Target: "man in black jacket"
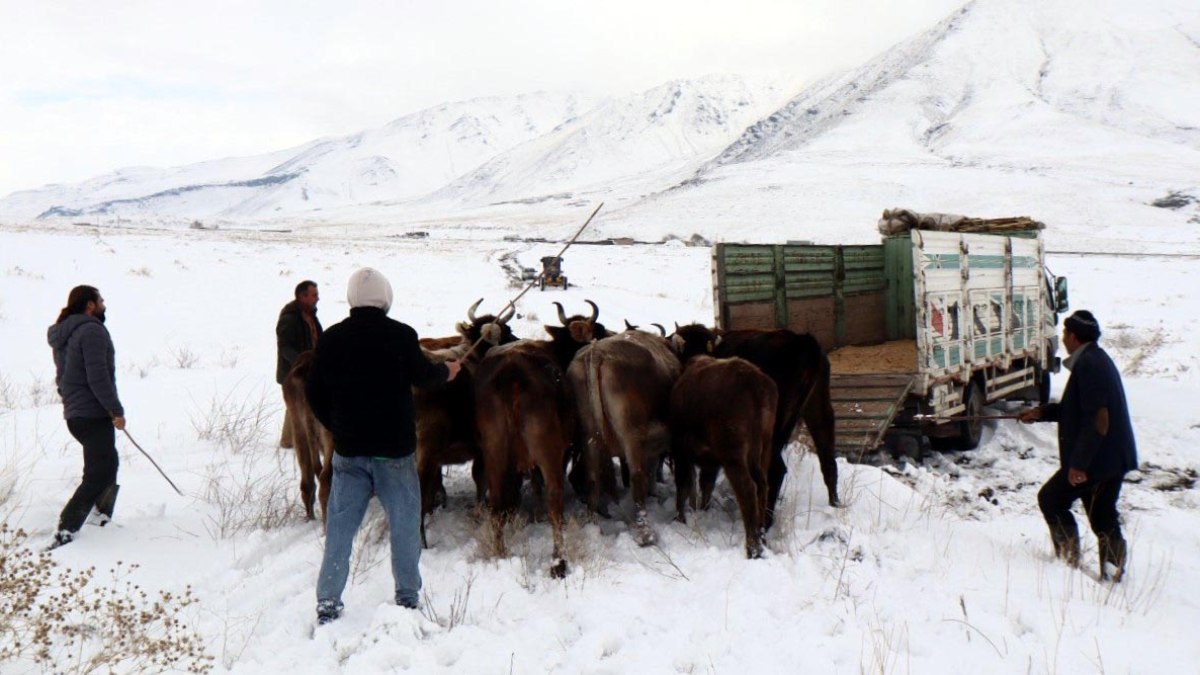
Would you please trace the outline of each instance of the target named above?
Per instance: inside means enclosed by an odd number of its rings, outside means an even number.
[[[297,285],[294,292],[294,300],[285,305],[280,312],[276,327],[277,345],[277,362],[276,375],[277,383],[281,385],[292,367],[296,358],[300,353],[313,349],[322,333],[322,327],[316,315],[316,306],[319,300],[317,284],[310,280],[304,280]],[[285,408],[285,416],[279,444],[283,448],[292,448],[294,444],[292,434],[291,419]]]
[[[115,379],[115,351],[111,337],[105,326],[106,304],[96,287],[82,285],[71,289],[67,303],[47,333],[56,368],[56,386],[64,405],[64,414],[70,434],[83,445],[84,465],[82,481],[62,511],[51,548],[71,542],[94,507],[98,511],[100,524],[105,525],[112,516],[119,487],[116,482],[119,460],[115,445],[115,431],[125,429],[124,409],[117,395]]]
[[[1060,403],[1051,403],[1022,412],[1019,417],[1023,422],[1058,421],[1060,468],[1044,485],[1038,495],[1039,505],[1049,526],[1056,555],[1073,566],[1079,565],[1080,547],[1078,529],[1070,510],[1076,500],[1082,499],[1091,526],[1098,538],[1101,578],[1120,581],[1124,573],[1127,553],[1116,507],[1124,475],[1138,466],[1136,445],[1120,374],[1110,357],[1097,343],[1101,333],[1099,323],[1090,311],[1080,310],[1064,320],[1063,343],[1069,355],[1063,364],[1072,371]]]
[[[324,556],[317,584],[318,623],[325,624],[340,616],[354,538],[373,493],[378,496],[388,518],[396,604],[410,608],[418,607],[421,580],[418,565],[420,554],[420,488],[413,455],[416,446],[415,415],[412,387],[433,387],[454,379],[460,367],[456,360],[435,365],[424,356],[413,328],[385,316],[392,302],[392,289],[385,277],[373,268],[362,268],[349,279],[347,296],[351,309],[349,318],[331,327],[318,342],[305,392],[315,416],[332,433],[335,450]]]

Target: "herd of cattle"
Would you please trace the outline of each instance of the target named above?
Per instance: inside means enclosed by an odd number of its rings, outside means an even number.
[[[539,499],[543,496],[553,533],[554,576],[565,574],[563,519],[565,482],[598,514],[609,516],[608,505],[620,501],[612,458],[617,458],[633,501],[632,532],[642,546],[657,540],[644,506],[652,482],[661,474],[663,460],[670,458],[675,479],[677,519],[685,523],[685,506],[695,500],[695,470],[700,471],[700,508],[707,508],[719,469],[724,469],[743,516],[748,557],[760,557],[787,469],[783,453],[802,419],[814,442],[831,506],[839,505],[829,361],[814,337],[789,331],[719,331],[697,324],[680,327],[669,337],[660,325],[656,335],[630,327],[616,334],[598,322],[599,308],[589,300],[591,315],[568,316],[556,301],[560,325],[545,325],[550,340],[518,339],[507,324],[513,314],[475,316],[482,299],[470,307],[455,336],[420,340],[431,360],[461,359],[464,366],[455,380],[437,389],[413,389],[417,408],[417,463],[422,493],[422,539],[425,535],[424,516],[445,500],[442,466],[471,462],[477,501],[491,506],[497,550],[503,553],[503,525],[519,506],[522,486],[527,475]],[[311,352],[299,358],[283,386],[301,472],[301,493],[308,518],[314,518],[314,497],[318,497],[324,514],[330,487],[332,442],[308,409],[303,390]]]

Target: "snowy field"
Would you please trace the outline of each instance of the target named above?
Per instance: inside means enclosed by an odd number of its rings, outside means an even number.
[[[515,673],[859,673],[1153,673],[1190,671],[1200,659],[1200,645],[1183,633],[1200,622],[1200,517],[1195,482],[1200,449],[1200,313],[1194,257],[1050,255],[1049,266],[1070,278],[1072,307],[1093,309],[1106,329],[1103,341],[1125,374],[1143,468],[1129,476],[1120,504],[1132,553],[1126,583],[1113,586],[1097,582],[1095,540],[1085,529],[1084,571],[1056,564],[1034,495],[1057,463],[1053,426],[994,422],[976,452],[935,454],[918,467],[839,464],[843,510],[828,507],[815,458],[793,445],[780,513],[764,560],[745,560],[737,506],[722,480],[713,509],[682,525],[672,522],[673,486],[664,486],[651,513],[661,544],[639,549],[621,520],[596,521],[571,499],[567,535],[571,572],[564,581],[549,578],[550,531],[544,520],[525,525],[511,536],[512,558],[487,559],[467,467],[455,467],[447,481],[450,505],[429,519],[430,548],[421,558],[426,593],[420,613],[395,608],[381,513],[374,506],[358,542],[342,620],[314,630],[315,581],[322,551],[321,527],[302,519],[293,455],[275,447],[283,411],[274,375],[274,321],[299,279],[320,283],[319,314],[327,327],[347,315],[344,282],[355,268],[371,264],[389,276],[397,293],[391,316],[413,325],[422,336],[448,335],[477,297],[493,312],[515,293],[504,265],[531,267],[559,246],[498,241],[187,231],[141,231],[8,227],[0,230],[0,509],[38,545],[49,540],[59,511],[78,480],[82,456],[62,420],[45,332],[73,285],[90,282],[105,295],[116,350],[118,384],[131,432],[188,496],[179,498],[138,451],[120,437],[122,493],[112,526],[86,526],[77,541],[53,556],[72,568],[137,563],[131,579],[149,590],[193,588],[198,600],[184,619],[201,634],[218,670],[240,673],[378,672]],[[593,299],[607,324],[712,321],[709,250],[670,245],[571,248],[563,265],[573,288],[526,295],[512,324],[518,335],[538,338],[558,299],[573,313]],[[1194,243],[1176,253],[1200,254]]]

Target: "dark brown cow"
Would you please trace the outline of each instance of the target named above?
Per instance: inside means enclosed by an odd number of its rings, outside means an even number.
[[[466,366],[453,381],[440,388],[413,388],[416,416],[416,462],[422,493],[422,543],[426,546],[424,516],[434,509],[439,499],[444,503],[445,493],[442,478],[443,465],[471,462],[477,502],[483,503],[486,492],[486,484],[477,437],[472,369],[493,345],[514,342],[516,338],[507,323],[515,310],[511,310],[500,317],[491,314],[476,316],[475,312],[482,302],[482,298],[467,310],[468,321],[457,324],[458,335],[444,338],[424,338],[419,341],[428,358],[436,362],[467,357]]]
[[[773,524],[775,508],[787,470],[783,452],[797,431],[800,420],[804,421],[814,442],[830,505],[839,506],[835,449],[835,421],[830,392],[830,370],[828,358],[815,339],[810,334],[798,334],[788,330],[763,331],[743,330],[720,333],[702,325],[692,324],[678,329],[671,339],[673,346],[685,361],[691,355],[705,353],[721,358],[739,356],[757,366],[775,382],[778,390],[778,404],[773,441],[773,452],[768,479],[770,486],[766,524],[768,528]]]
[[[307,519],[314,519],[314,500],[315,480],[319,480],[319,498],[323,523],[327,520],[327,506],[331,485],[333,444],[331,434],[314,416],[308,403],[305,388],[314,354],[311,350],[300,353],[282,384],[285,403],[291,423],[295,451],[300,473],[300,488]]]
[[[563,556],[563,509],[565,464],[575,431],[574,400],[563,373],[576,351],[591,340],[597,329],[594,322],[599,310],[589,301],[593,308],[592,318],[567,318],[560,309],[561,327],[544,326],[553,338],[549,341],[521,340],[491,349],[479,364],[475,374],[475,398],[478,430],[486,474],[496,548],[500,555],[506,555],[503,528],[508,518],[519,507],[521,486],[525,475],[530,474],[537,492],[544,492],[546,508],[554,533],[552,576],[561,577],[567,573],[567,563]]]
[[[775,383],[754,365],[740,358],[718,359],[699,354],[690,360],[673,388],[670,399],[672,452],[677,488],[676,501],[677,519],[686,523],[685,504],[693,497],[696,465],[701,471],[701,508],[707,508],[718,471],[723,468],[736,497],[744,523],[747,557],[762,557],[768,494],[767,474],[773,453],[772,442],[778,396]]]
[[[635,537],[641,546],[653,544],[657,538],[647,522],[645,506],[650,484],[659,460],[669,449],[669,408],[671,388],[681,371],[680,361],[664,338],[632,330],[597,341],[579,351],[566,372],[577,402],[582,441],[578,450],[586,460],[588,504],[593,511],[607,515],[606,505],[600,502],[602,489],[614,502],[618,500],[611,458],[618,457],[628,469],[633,491]]]

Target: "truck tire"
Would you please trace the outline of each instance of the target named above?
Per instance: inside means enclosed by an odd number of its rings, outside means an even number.
[[[1045,405],[1050,401],[1051,385],[1051,373],[1039,367],[1035,367],[1035,374],[1039,405]]]
[[[959,433],[954,444],[958,450],[972,450],[978,447],[982,436],[983,422],[979,417],[983,414],[984,395],[978,381],[973,379],[964,389],[964,417],[972,417],[972,419],[959,422]]]

